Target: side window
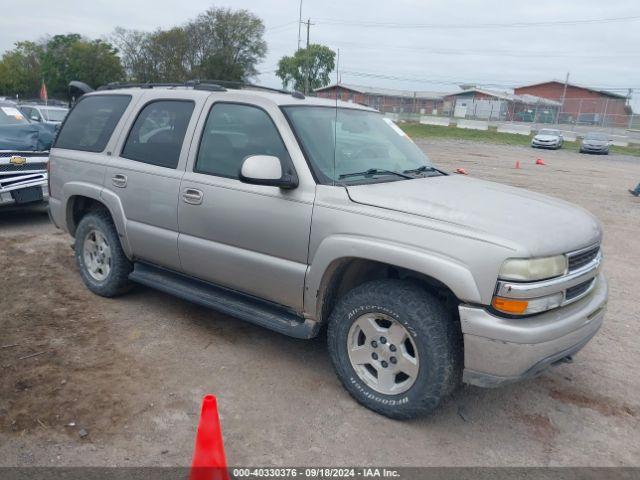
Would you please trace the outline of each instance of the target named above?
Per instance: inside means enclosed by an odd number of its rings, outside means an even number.
[[[139,114],[129,133],[121,155],[122,157],[153,165],[169,168],[176,168],[187,128],[194,109],[193,101],[165,100],[155,101],[146,105]]]
[[[117,124],[131,100],[131,95],[93,95],[82,97],[73,109],[64,123],[54,146],[59,148],[93,152],[102,152],[111,136]]]
[[[269,155],[278,157],[283,161],[288,158],[287,150],[273,122],[267,113],[262,109],[248,105],[224,103],[217,103],[212,108],[208,116],[202,136],[194,171],[219,176],[237,179],[244,158],[254,155]]]

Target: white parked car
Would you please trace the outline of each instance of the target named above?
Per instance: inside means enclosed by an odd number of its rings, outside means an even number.
[[[555,129],[541,129],[534,137],[532,140],[531,145],[534,148],[547,148],[558,149],[562,148],[563,142],[563,137],[560,131]]]

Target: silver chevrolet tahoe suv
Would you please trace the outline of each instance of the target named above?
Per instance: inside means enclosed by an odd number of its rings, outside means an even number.
[[[570,203],[520,189],[443,172],[397,127],[376,111],[355,104],[252,89],[225,89],[216,84],[194,83],[184,86],[111,87],[82,97],[65,122],[50,155],[50,213],[53,223],[75,237],[75,254],[80,273],[89,290],[108,298],[126,292],[134,281],[293,337],[307,339],[326,331],[329,353],[338,376],[351,395],[367,407],[392,418],[409,418],[432,410],[461,382],[490,388],[534,376],[552,365],[569,359],[594,336],[603,322],[608,288],[600,269],[602,231],[596,218]]]

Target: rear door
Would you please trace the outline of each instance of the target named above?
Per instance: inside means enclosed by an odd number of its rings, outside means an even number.
[[[142,260],[175,270],[180,270],[177,246],[178,231],[177,214],[177,204],[180,184],[192,134],[204,98],[187,94],[169,91],[149,94],[141,101],[137,113],[121,137],[113,158],[109,161],[105,178],[105,188],[119,197],[126,219],[126,230],[133,257],[137,260]]]

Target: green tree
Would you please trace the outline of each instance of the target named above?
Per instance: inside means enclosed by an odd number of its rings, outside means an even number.
[[[186,24],[169,29],[146,32],[117,28],[112,36],[112,40],[119,48],[128,80],[142,82],[178,82],[199,78],[244,81],[256,75],[256,65],[266,55],[267,47],[263,38],[264,26],[260,18],[245,10],[233,10],[225,8],[211,8]]]
[[[4,53],[0,61],[0,93],[4,95],[27,97],[32,97],[37,95],[42,81],[42,58],[44,50],[43,46],[29,41],[17,42],[14,49]]]
[[[308,76],[308,92],[327,85],[330,81],[330,73],[335,69],[335,52],[328,47],[318,44],[310,44],[308,48],[300,49],[292,56],[286,56],[280,59],[276,75],[282,80],[284,88],[288,88],[291,84],[295,90],[304,91]]]
[[[112,45],[101,40],[87,40],[76,33],[66,35],[57,35],[39,43],[31,42],[18,42],[13,50],[5,52],[0,61],[0,95],[19,95],[24,98],[33,98],[38,96],[42,81],[46,83],[49,97],[66,98],[68,94],[68,83],[72,80],[80,80],[95,87],[124,78],[124,71],[116,50]]]
[[[211,78],[236,81],[246,81],[257,74],[256,64],[266,56],[267,46],[263,39],[264,31],[264,24],[260,18],[246,10],[233,10],[226,8],[211,8],[184,27],[191,33],[193,51],[200,60],[199,65],[194,65],[194,73],[203,78]]]
[[[112,45],[101,40],[91,40],[83,39],[79,34],[68,34],[66,35],[56,35],[46,42],[42,59],[42,73],[47,85],[50,96],[65,97],[67,93],[68,83],[73,80],[80,80],[94,87],[124,79],[124,71],[116,50]]]

